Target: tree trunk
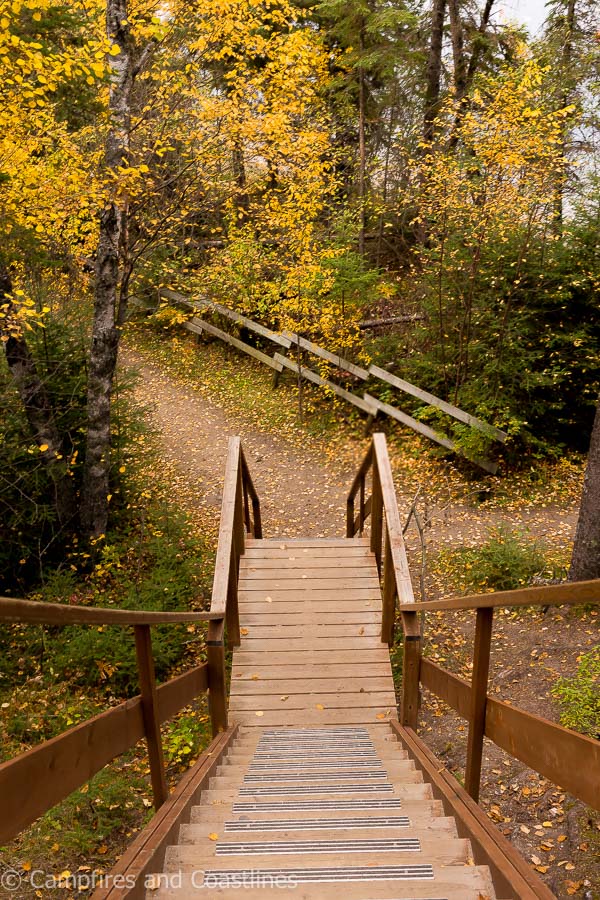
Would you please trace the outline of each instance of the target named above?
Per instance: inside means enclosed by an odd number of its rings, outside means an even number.
[[[568,0],[565,18],[565,30],[561,64],[561,74],[564,87],[560,99],[562,108],[568,107],[572,89],[572,79],[571,68],[573,61],[573,40],[576,17],[576,0]],[[554,204],[554,230],[557,235],[562,235],[563,227],[563,216],[564,194],[568,178],[567,149],[569,126],[568,120],[565,120],[562,129],[560,147],[562,164],[558,179]]]
[[[365,247],[365,228],[366,224],[365,205],[366,152],[366,137],[365,133],[366,123],[366,95],[365,76],[362,61],[365,49],[365,26],[364,19],[361,19],[360,40],[361,62],[358,70],[359,106],[359,171],[358,188],[360,208],[359,247],[359,254],[364,257]]]
[[[464,36],[458,0],[448,0],[448,4],[453,52],[454,72],[454,89],[455,99],[460,102],[465,96],[467,92],[467,69],[464,51]]]
[[[76,498],[72,480],[67,471],[67,464],[64,458],[64,445],[56,424],[53,410],[42,379],[39,374],[25,338],[17,332],[5,334],[3,342],[7,363],[24,409],[26,417],[35,441],[40,449],[41,458],[53,483],[54,493],[54,503],[59,524],[64,527],[76,514]],[[10,298],[12,294],[12,283],[7,270],[1,270],[0,275],[0,304],[8,300],[10,310]]]
[[[426,143],[432,143],[434,134],[434,123],[439,107],[442,60],[443,33],[445,14],[446,0],[433,0],[431,36],[427,65],[423,136]]]
[[[96,538],[105,533],[107,528],[110,461],[111,409],[111,394],[116,367],[121,329],[119,325],[119,304],[121,319],[125,314],[119,293],[120,262],[127,236],[128,201],[113,199],[102,212],[96,262],[96,273],[94,297],[94,314],[89,366],[87,405],[88,417],[81,514],[82,526],[87,537]],[[128,0],[107,0],[106,24],[109,40],[120,48],[119,54],[108,58],[111,69],[111,82],[109,104],[111,123],[105,150],[105,165],[108,171],[116,174],[120,167],[128,164],[132,90],[134,78],[133,44],[128,17]]]
[[[571,581],[600,578],[600,397],[593,427],[586,471],[569,575]]]

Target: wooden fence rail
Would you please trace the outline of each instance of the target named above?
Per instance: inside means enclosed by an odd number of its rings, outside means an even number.
[[[144,738],[147,744],[154,803],[157,810],[168,800],[168,791],[159,726],[207,691],[214,738],[218,743],[220,732],[227,729],[227,710],[224,634],[231,645],[240,641],[237,589],[239,558],[244,549],[245,531],[255,537],[262,537],[260,503],[238,438],[231,438],[226,471],[221,524],[210,612],[158,612],[84,607],[0,597],[0,622],[57,626],[78,625],[102,625],[131,627],[134,633],[140,690],[139,695],[81,723],[0,765],[0,843],[5,843],[87,781],[114,759],[129,750]],[[161,685],[156,684],[150,626],[208,622],[207,662]]]
[[[196,296],[193,301],[179,293],[168,289],[160,289],[159,296],[192,312],[202,309],[214,312],[274,343],[286,350],[296,347],[329,362],[341,372],[349,374],[362,381],[373,379],[383,382],[439,410],[446,415],[481,432],[491,440],[506,443],[508,434],[409,382],[375,365],[364,368],[314,343],[300,335],[287,331],[280,333],[270,330],[237,312],[201,296]],[[183,325],[188,330],[200,334],[204,331],[247,354],[280,373],[284,367],[295,372],[305,379],[328,389],[366,414],[371,422],[380,412],[388,416],[447,449],[460,454],[461,450],[454,441],[392,405],[379,400],[365,392],[362,397],[324,378],[307,366],[301,366],[281,353],[276,352],[271,356],[210,323],[203,319],[195,317]],[[496,474],[498,465],[490,460],[469,456],[470,461],[491,474]]]
[[[488,696],[488,686],[494,609],[509,607],[600,604],[600,580],[542,586],[428,602],[415,602],[411,584],[384,434],[376,434],[356,475],[348,496],[346,524],[348,538],[363,532],[367,518],[371,518],[371,544],[383,581],[382,640],[392,644],[395,613],[398,609],[403,629],[403,670],[400,723],[416,730],[421,685],[439,697],[469,722],[465,784],[466,791],[476,802],[479,797],[484,736],[513,756],[591,806],[600,809],[600,742]],[[476,610],[472,679],[470,683],[421,656],[420,630],[416,620],[419,612]],[[371,478],[371,493],[367,495],[367,478]],[[354,508],[358,499],[358,514]]]

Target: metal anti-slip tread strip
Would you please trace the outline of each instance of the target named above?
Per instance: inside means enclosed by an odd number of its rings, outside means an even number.
[[[289,884],[385,880],[434,880],[433,866],[429,864],[413,865],[380,866],[366,867],[346,867],[257,869],[237,870],[204,870],[204,883],[216,887],[226,887],[236,884],[259,886],[273,883],[275,879],[285,879]]]
[[[300,819],[278,819],[274,821],[256,820],[234,821],[225,821],[224,826],[224,832],[229,833],[251,831],[292,831],[317,830],[389,828],[399,827],[403,828],[410,827],[410,819],[404,815],[395,817],[363,817]]]
[[[281,736],[315,734],[358,734],[369,735],[367,728],[356,726],[331,726],[333,727],[297,728],[266,729],[262,732],[262,736],[273,736],[271,735]]]
[[[265,771],[271,772],[274,768],[278,773],[282,771],[288,772],[307,771],[314,770],[327,771],[368,769],[373,771],[383,769],[383,763],[378,760],[357,758],[359,759],[320,761],[311,761],[313,760],[295,762],[281,761],[280,765],[273,765],[277,761],[273,761],[268,764],[251,764],[248,768],[248,773],[259,773]]]
[[[297,787],[263,788],[246,788],[242,787],[239,792],[239,796],[268,796],[277,795],[284,793],[289,795],[304,794],[362,793],[381,792],[392,792],[393,788],[391,783],[387,782],[382,782],[374,785],[366,784],[346,784],[342,785],[332,784],[326,784],[315,786],[306,785]]]
[[[312,738],[283,740],[259,741],[256,746],[259,749],[278,747],[288,748],[312,746],[319,747],[329,746],[340,747],[374,747],[372,740],[368,738],[363,739],[357,738]]]
[[[253,803],[248,801],[234,802],[232,806],[232,813],[253,812],[284,812],[307,811],[334,811],[376,809],[399,809],[403,806],[400,798],[391,798],[385,799],[373,798],[367,799],[357,798],[349,800],[301,800],[294,802],[273,802]]]
[[[288,753],[279,751],[276,753],[256,753],[251,765],[257,765],[262,762],[271,762],[274,760],[292,760],[307,759],[317,762],[321,759],[372,759],[377,760],[380,758],[374,750],[342,750],[338,753],[334,750],[295,750]]]
[[[232,842],[230,843],[222,842],[216,843],[216,856],[228,855],[309,854],[377,852],[421,852],[420,839],[412,838],[395,839],[336,840],[322,841],[287,841],[283,842],[271,841]]]
[[[387,778],[387,774],[383,769],[380,771],[352,771],[346,772],[312,773],[292,772],[272,773],[268,775],[246,775],[243,782],[247,784],[254,783],[259,784],[268,782],[281,781],[313,781],[319,778],[323,774],[328,776],[333,775],[339,780],[362,778],[382,779]]]

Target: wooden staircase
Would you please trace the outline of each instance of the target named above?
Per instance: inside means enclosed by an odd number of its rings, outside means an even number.
[[[345,539],[263,539],[260,506],[239,438],[230,439],[210,611],[174,612],[133,610],[0,598],[1,624],[133,628],[140,693],[0,764],[0,843],[7,843],[115,759],[145,739],[156,814],[133,839],[110,872],[96,870],[92,900],[185,900],[192,897],[268,898],[287,893],[295,898],[409,898],[427,900],[552,900],[554,895],[478,805],[485,737],[590,807],[600,809],[600,742],[508,704],[488,692],[494,608],[600,603],[600,581],[567,583],[415,603],[384,434],[375,434],[347,498]],[[421,655],[421,616],[456,609],[476,613],[471,682]],[[426,746],[417,731],[421,687],[433,693],[469,722],[463,787]],[[162,745],[161,726],[208,691],[213,740],[170,792]],[[162,684],[156,684],[151,628],[206,623],[206,659]],[[389,654],[396,623],[402,626],[402,679],[397,706]],[[226,646],[234,650],[229,692]],[[28,875],[9,869],[24,884]]]
[[[222,898],[279,896],[283,892],[298,898],[326,898],[343,891],[345,898],[413,898],[477,900],[495,897],[488,867],[474,865],[469,841],[458,837],[454,818],[444,816],[442,806],[390,729],[390,721],[398,718],[388,647],[381,642],[382,599],[376,559],[365,538],[348,539],[248,540],[240,560],[238,588],[241,644],[234,650],[230,694],[230,721],[239,725],[238,733],[197,806],[192,808],[190,822],[181,825],[178,844],[167,849],[163,873],[154,878],[146,897],[163,900],[203,895]]]

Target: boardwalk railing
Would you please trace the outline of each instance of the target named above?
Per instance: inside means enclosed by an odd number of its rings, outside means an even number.
[[[209,667],[214,676],[210,698],[210,713],[214,734],[227,728],[227,695],[225,673],[225,630],[229,648],[240,645],[240,633],[238,599],[239,562],[245,548],[245,533],[257,539],[262,537],[260,503],[251,478],[239,437],[231,437],[229,442],[224,484],[219,535],[212,594],[211,611],[212,620],[209,625],[207,639],[207,654]]]
[[[369,515],[371,519],[371,549],[375,554],[383,582],[382,641],[393,644],[395,612],[398,608],[403,630],[403,678],[400,723],[416,732],[420,685],[434,693],[469,722],[465,785],[468,794],[477,802],[480,789],[483,743],[484,736],[531,768],[591,806],[600,809],[600,742],[489,696],[488,685],[494,608],[543,607],[553,605],[600,604],[600,580],[537,587],[428,602],[415,602],[410,578],[387,449],[384,434],[376,434],[351,487],[347,502],[347,537],[362,534]],[[418,615],[431,611],[455,611],[477,610],[471,683],[422,656]],[[371,490],[368,498],[366,486],[370,474]]]
[[[418,710],[419,665],[421,654],[421,635],[417,612],[406,607],[415,602],[385,436],[383,433],[376,433],[354,480],[347,501],[346,535],[350,538],[363,533],[367,519],[371,517],[370,547],[376,558],[378,569],[382,578],[382,624],[381,639],[389,645],[393,644],[396,605],[398,601],[404,636],[403,684],[400,718],[401,723],[416,729]],[[370,475],[371,495],[366,498],[366,485]],[[355,505],[358,498],[358,510],[356,514]]]
[[[508,436],[506,432],[474,416],[397,376],[375,365],[364,368],[313,343],[300,335],[287,331],[281,333],[275,332],[233,310],[202,296],[195,296],[193,300],[171,289],[161,289],[158,296],[193,313],[205,310],[224,318],[258,335],[260,339],[274,343],[285,351],[296,349],[330,362],[341,373],[351,374],[355,380],[366,382],[370,380],[381,381],[401,392],[419,400],[426,405],[437,409],[445,415],[478,431],[493,441],[506,443]],[[183,323],[184,328],[196,334],[207,333],[249,355],[275,370],[277,377],[285,367],[305,379],[326,389],[359,409],[368,416],[368,426],[380,414],[386,415],[451,451],[465,455],[456,442],[394,406],[384,402],[366,392],[361,397],[317,373],[307,366],[298,364],[299,360],[290,359],[280,352],[276,352],[271,356],[197,316]],[[468,455],[468,459],[483,470],[495,475],[499,466],[493,461]]]
[[[144,737],[147,744],[154,804],[157,811],[169,797],[159,726],[207,691],[214,739],[207,757],[212,767],[227,744],[228,736],[219,736],[227,727],[227,710],[224,634],[226,629],[229,644],[238,644],[240,640],[237,594],[237,574],[246,531],[256,537],[261,537],[260,505],[238,437],[232,438],[229,445],[219,542],[210,612],[153,612],[83,607],[6,598],[0,598],[0,623],[18,623],[57,626],[118,626],[134,629],[140,694],[88,720],[0,765],[0,844],[8,841],[83,784],[114,759],[127,751]],[[207,661],[160,685],[156,684],[151,635],[152,626],[208,622]]]
[[[157,687],[155,677],[150,630],[152,626],[212,621],[213,613],[144,612],[81,607],[4,598],[0,598],[0,622],[50,625],[55,626],[78,625],[84,626],[97,625],[131,627],[134,632],[140,690],[140,694],[88,720],[0,765],[0,796],[2,800],[2,815],[0,819],[0,843],[6,842],[83,784],[114,759],[130,749],[144,737],[147,743],[154,803],[157,810],[168,796],[160,732],[160,725],[174,716],[183,708],[212,687],[214,676],[208,664],[199,665]]]

